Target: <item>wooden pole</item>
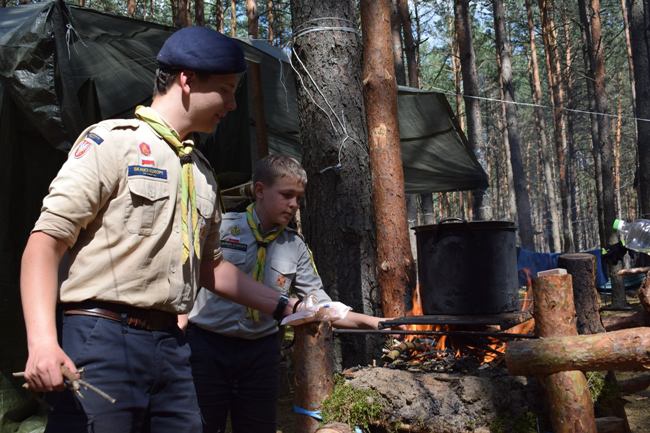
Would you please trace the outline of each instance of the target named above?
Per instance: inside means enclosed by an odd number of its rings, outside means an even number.
[[[294,384],[295,388],[294,403],[297,407],[310,411],[320,411],[322,402],[333,392],[334,382],[333,335],[331,324],[327,322],[316,322],[294,327],[295,342],[293,350],[294,374]],[[307,415],[301,414],[296,415],[295,433],[313,433],[318,429],[319,421]]]
[[[595,283],[596,263],[594,255],[586,253],[562,254],[558,260],[558,267],[566,269],[568,273],[572,276],[574,301],[577,318],[577,330],[579,334],[593,334],[606,331],[601,321],[599,309],[600,305],[599,298]]]
[[[585,375],[579,371],[565,371],[544,376],[541,380],[547,394],[551,422],[554,433],[596,433],[596,427],[593,406]],[[537,335],[541,337],[550,337],[568,335],[577,336],[575,312],[572,289],[572,280],[571,275],[549,275],[533,280],[534,312]]]
[[[572,277],[574,301],[577,318],[577,329],[579,334],[595,334],[605,332],[605,328],[601,320],[600,311],[600,299],[596,287],[596,259],[594,255],[586,253],[562,254],[558,261],[558,267],[566,269]],[[618,395],[613,395],[606,399],[602,399],[596,403],[597,411],[602,415],[611,415],[621,420],[624,425],[623,432],[629,433],[629,426],[623,402]],[[618,389],[617,379],[614,371],[609,371],[605,378],[606,386],[614,390]]]
[[[413,290],[415,283],[415,266],[411,251],[408,230],[404,184],[397,113],[397,90],[390,28],[391,9],[389,0],[361,0],[361,21],[363,33],[363,84],[372,179],[373,204],[375,212],[377,236],[377,274],[381,292],[383,314],[388,317],[399,317],[405,315],[405,295]]]
[[[616,370],[623,371],[645,371],[650,364],[650,328],[633,328],[600,334],[578,336],[556,337],[534,340],[513,342],[509,344],[506,353],[506,363],[511,374],[520,375],[542,375],[571,370],[592,371]]]

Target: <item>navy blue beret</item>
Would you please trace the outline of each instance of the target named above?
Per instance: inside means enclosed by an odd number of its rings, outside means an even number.
[[[173,69],[183,69],[214,74],[223,74],[240,73],[246,71],[246,65],[243,51],[235,40],[208,28],[207,27],[185,27],[175,32],[166,40],[157,56],[158,63],[162,68]]]

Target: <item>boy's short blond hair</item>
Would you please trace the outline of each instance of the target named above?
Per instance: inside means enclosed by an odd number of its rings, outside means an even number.
[[[292,157],[285,155],[278,154],[276,155],[269,155],[259,160],[255,165],[253,175],[253,182],[261,182],[271,187],[278,178],[288,177],[298,180],[302,185],[306,185],[307,181],[307,176],[305,170],[297,160]]]

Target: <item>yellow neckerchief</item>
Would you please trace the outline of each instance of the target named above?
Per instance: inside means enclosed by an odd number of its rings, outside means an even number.
[[[181,182],[181,234],[183,243],[182,258],[182,264],[186,263],[190,254],[190,236],[188,224],[188,199],[190,206],[192,227],[193,229],[192,238],[193,250],[198,259],[200,256],[200,241],[199,234],[198,213],[196,203],[196,193],[192,166],[193,166],[190,155],[193,150],[193,145],[181,142],[180,138],[177,132],[167,124],[155,110],[149,107],[142,106],[138,106],[135,111],[135,116],[146,123],[170,145],[180,159],[182,165]]]
[[[251,203],[246,210],[246,216],[247,222],[254,236],[257,243],[257,258],[252,276],[256,281],[263,282],[264,271],[266,256],[266,252],[268,245],[278,237],[282,233],[284,229],[283,227],[273,232],[266,236],[262,236],[258,226],[253,215],[254,203]],[[248,308],[247,316],[255,321],[259,321],[259,311],[249,308]]]

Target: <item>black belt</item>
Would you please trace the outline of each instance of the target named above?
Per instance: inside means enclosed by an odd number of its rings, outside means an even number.
[[[129,326],[134,328],[155,331],[165,330],[176,326],[177,322],[177,315],[173,313],[139,308],[123,304],[95,301],[89,301],[78,303],[66,303],[62,304],[63,313],[66,315],[78,315],[96,317],[107,319],[124,323]]]

